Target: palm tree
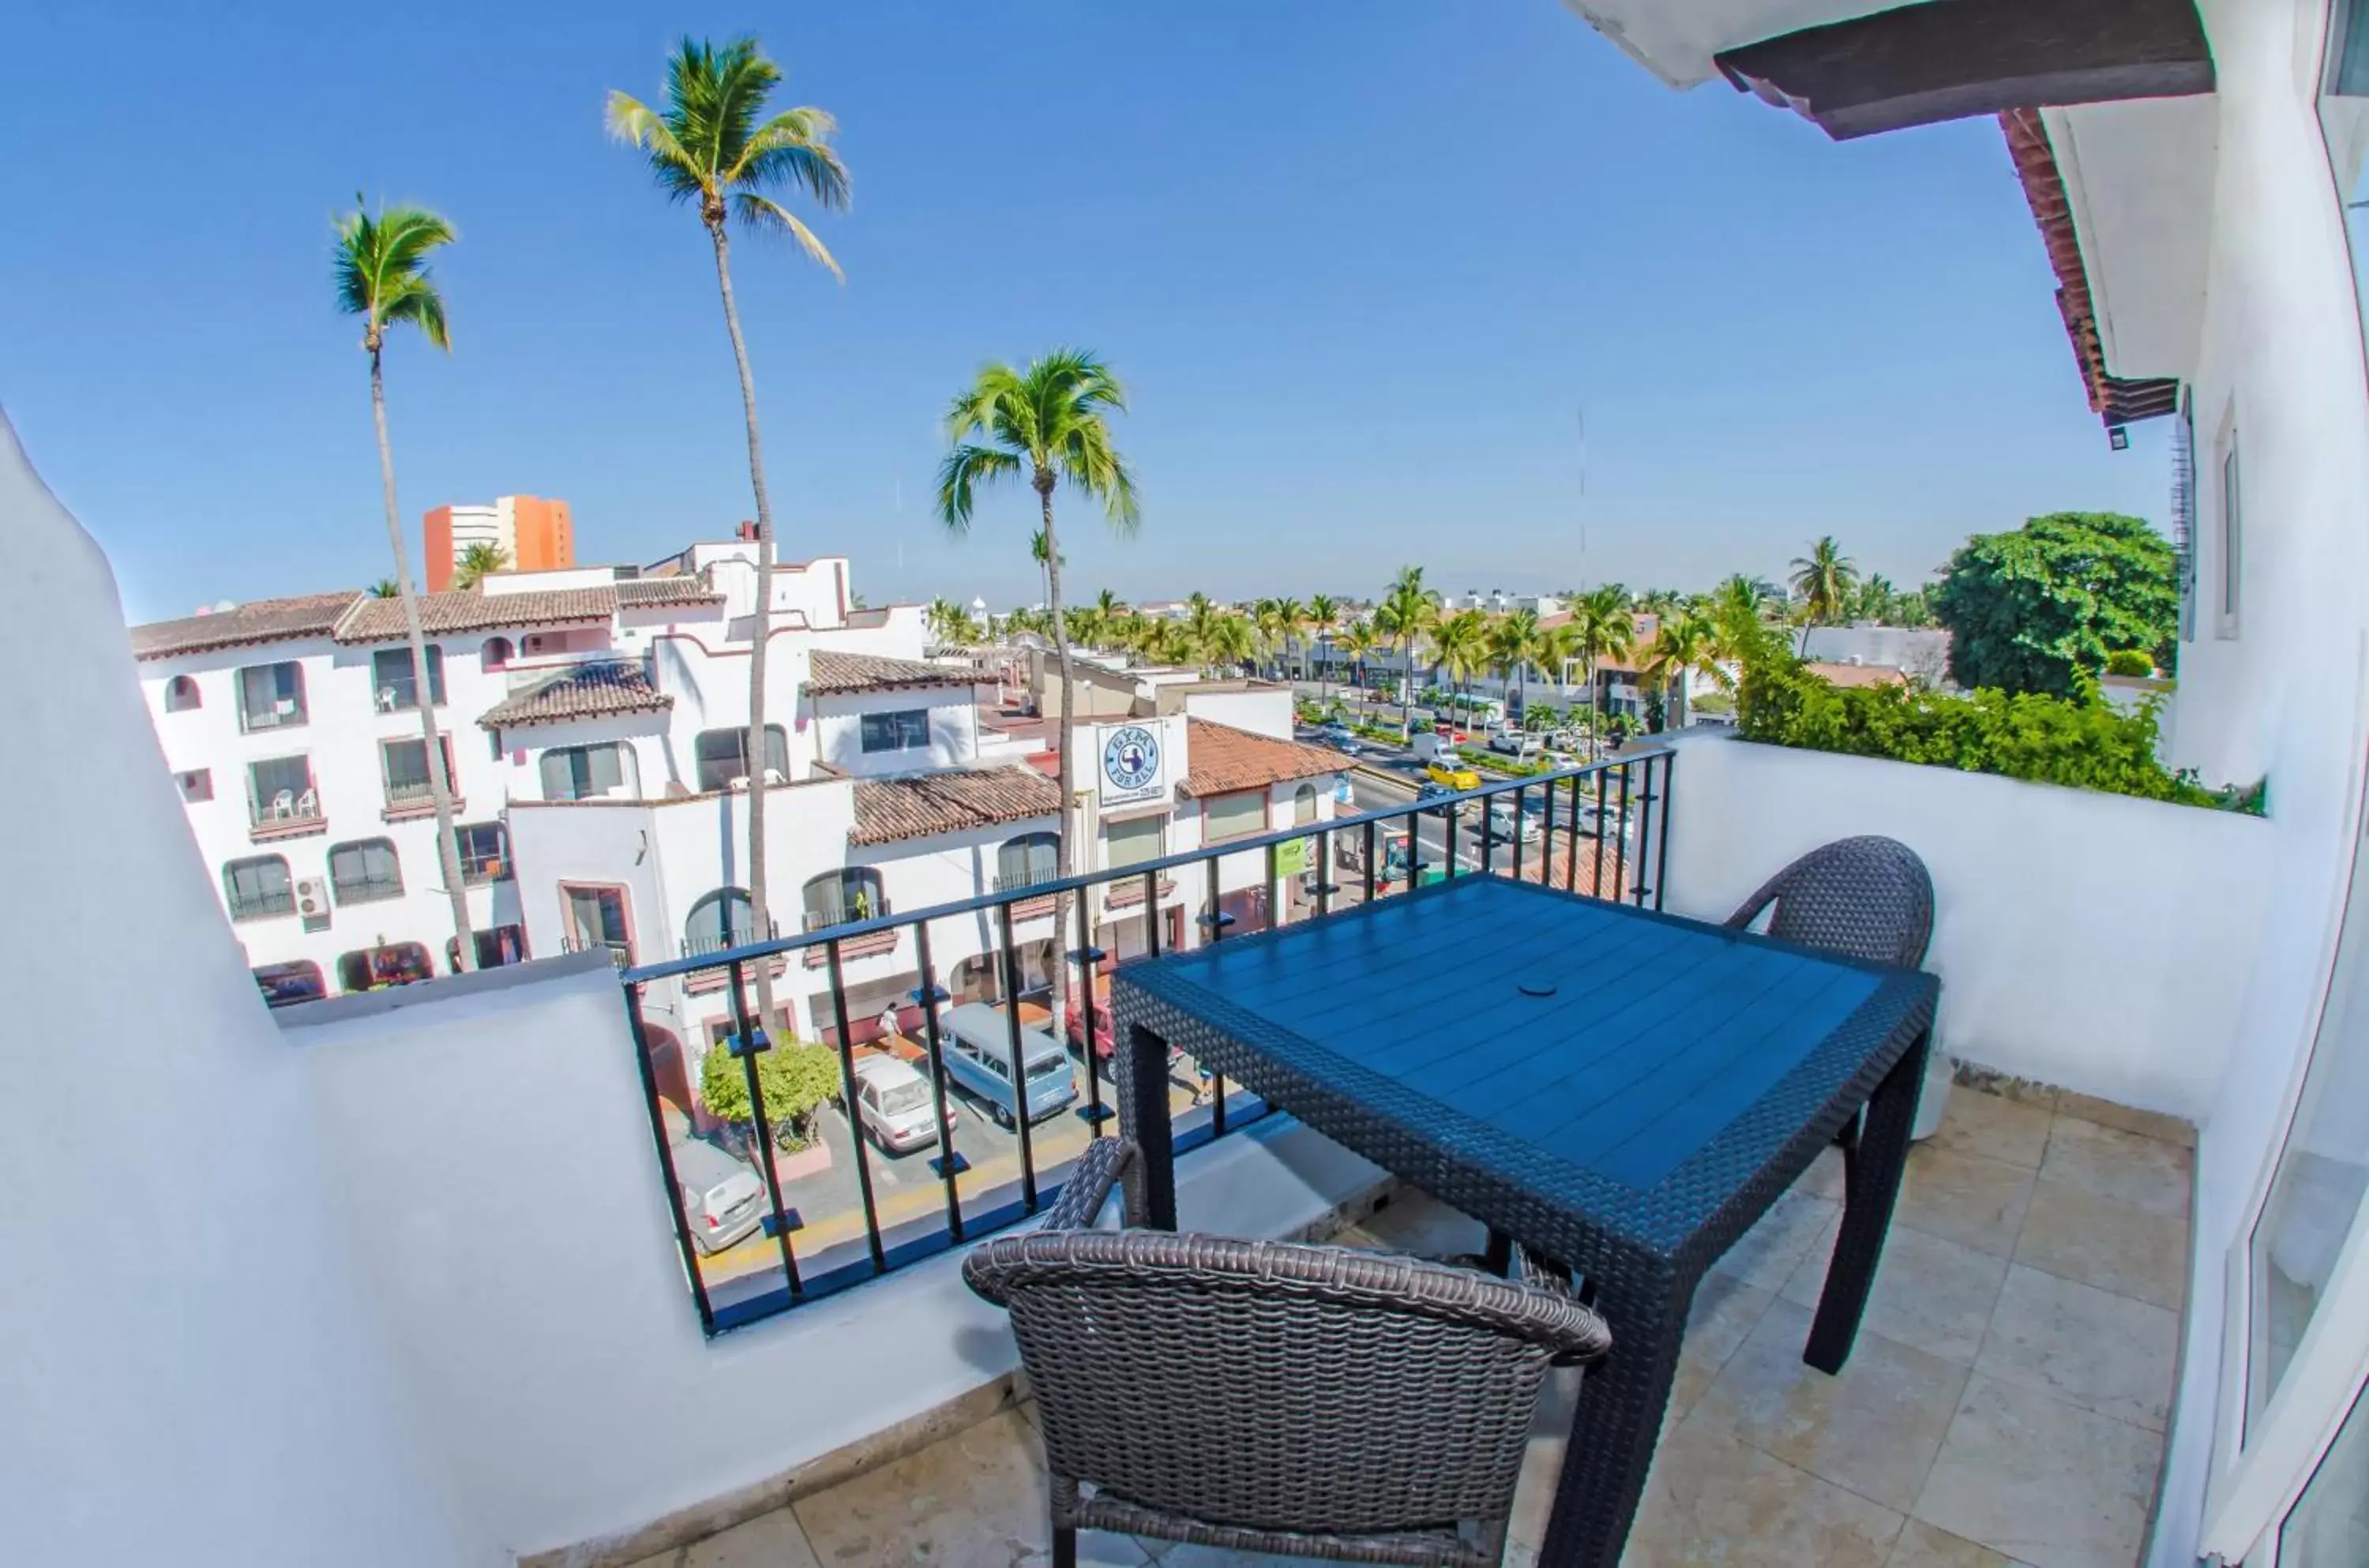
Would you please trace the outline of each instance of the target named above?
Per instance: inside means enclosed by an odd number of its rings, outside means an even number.
[[[369,361],[372,409],[380,461],[385,523],[395,567],[394,589],[403,607],[435,820],[439,856],[453,919],[455,971],[475,968],[475,953],[454,828],[451,781],[435,715],[434,668],[428,659],[419,605],[409,575],[385,410],[382,361],[386,334],[393,327],[409,324],[438,349],[450,352],[445,303],[430,275],[429,258],[457,236],[447,220],[421,207],[383,208],[373,219],[357,197],[357,210],[338,219],[334,263],[340,312],[363,318],[361,347]]]
[[[1539,657],[1540,647],[1539,618],[1535,611],[1522,608],[1502,617],[1490,628],[1490,659],[1506,681],[1519,681],[1522,708],[1528,709],[1527,676],[1532,663]]]
[[[1198,647],[1204,665],[1214,677],[1217,666],[1229,665],[1239,667],[1249,663],[1257,654],[1259,640],[1256,625],[1251,618],[1239,614],[1220,612],[1210,624]]]
[[[1310,635],[1307,651],[1310,659],[1317,668],[1321,684],[1321,701],[1329,705],[1332,677],[1330,653],[1332,634],[1339,614],[1339,602],[1331,596],[1320,593],[1310,597],[1307,605]],[[1315,657],[1319,640],[1325,644],[1323,659],[1318,661]]]
[[[1440,660],[1459,695],[1464,695],[1471,681],[1488,666],[1491,625],[1485,613],[1474,607],[1454,612],[1440,620],[1431,635]]]
[[[394,599],[399,596],[401,589],[395,578],[381,578],[372,585],[368,591],[370,597],[380,599]]]
[[[1297,598],[1285,597],[1274,601],[1274,616],[1286,647],[1297,642],[1299,653],[1299,679],[1305,680],[1309,663],[1308,635],[1310,624],[1310,610]]]
[[[938,504],[941,520],[952,532],[967,532],[974,512],[975,492],[982,483],[1024,475],[1039,499],[1048,604],[1062,692],[1059,765],[1059,853],[1064,875],[1075,875],[1075,847],[1070,829],[1074,791],[1073,658],[1060,598],[1060,559],[1052,498],[1060,481],[1103,502],[1107,524],[1121,536],[1132,536],[1141,519],[1134,480],[1111,437],[1105,416],[1127,409],[1124,389],[1104,365],[1088,351],[1056,349],[1018,372],[1004,363],[990,364],[953,402],[946,419],[950,449],[941,466]],[[1056,965],[1055,1016],[1063,1003],[1066,968]],[[1067,931],[1068,894],[1057,907],[1055,931]]]
[[[1806,647],[1806,626],[1830,624],[1844,613],[1860,579],[1854,562],[1841,553],[1836,540],[1830,535],[1816,540],[1809,555],[1792,560],[1791,585],[1807,614],[1802,647]]]
[[[1423,588],[1423,569],[1415,565],[1402,567],[1377,607],[1373,619],[1376,631],[1397,641],[1405,659],[1405,680],[1402,689],[1402,738],[1411,737],[1415,643],[1437,624],[1437,605]]]
[[[1574,601],[1566,636],[1573,655],[1582,661],[1589,689],[1591,743],[1602,734],[1602,689],[1596,672],[1603,658],[1627,657],[1634,642],[1634,618],[1624,589],[1616,584],[1596,589]]]
[[[1340,647],[1352,659],[1352,683],[1365,683],[1365,663],[1381,644],[1382,640],[1370,619],[1361,617],[1354,620],[1340,632],[1337,641]]]
[[[455,565],[450,586],[456,590],[464,590],[476,587],[486,575],[506,570],[510,564],[509,554],[498,545],[479,541],[467,546]]]
[[[651,174],[671,200],[694,204],[711,242],[724,316],[739,381],[757,529],[749,711],[743,753],[748,773],[749,862],[746,873],[751,931],[770,932],[766,852],[765,724],[774,536],[752,374],[736,304],[729,267],[729,226],[788,235],[814,260],[843,280],[841,268],[818,237],[769,193],[801,188],[824,209],[845,209],[850,198],[850,178],[830,143],[837,121],[824,109],[805,106],[766,115],[767,99],[784,75],[752,39],[743,37],[718,47],[686,37],[668,59],[664,109],[656,111],[620,90],[608,94],[605,117],[612,134],[646,153]],[[766,1028],[774,1027],[772,967],[756,966],[759,1001]]]
[[[1670,615],[1659,623],[1654,638],[1645,650],[1640,676],[1663,685],[1665,727],[1677,727],[1684,721],[1686,678],[1701,673],[1725,689],[1734,682],[1723,661],[1726,652],[1719,624],[1704,612],[1688,610]]]

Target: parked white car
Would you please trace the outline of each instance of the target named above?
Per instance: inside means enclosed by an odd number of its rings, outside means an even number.
[[[928,1079],[912,1065],[889,1056],[868,1052],[853,1061],[858,1120],[878,1146],[892,1153],[904,1153],[936,1141],[933,1129],[934,1096]],[[947,1118],[950,1127],[956,1118],[950,1104]]]
[[[1489,823],[1493,835],[1499,840],[1511,841],[1518,835],[1519,841],[1526,843],[1536,841],[1541,835],[1542,827],[1538,807],[1527,804],[1521,811],[1517,824],[1512,807],[1503,802],[1493,802],[1489,810]]]

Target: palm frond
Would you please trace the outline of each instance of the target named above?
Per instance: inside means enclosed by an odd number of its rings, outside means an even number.
[[[447,219],[427,209],[411,206],[384,207],[373,217],[358,199],[358,209],[337,218],[333,267],[338,308],[345,314],[360,315],[382,326],[408,321],[440,348],[449,348],[444,305],[427,258],[437,249],[454,241],[458,234]]]
[[[389,326],[405,323],[417,326],[427,340],[441,350],[450,351],[449,328],[441,294],[421,279],[383,304],[380,318]]]
[[[654,177],[673,200],[683,200],[698,197],[704,188],[700,166],[664,118],[625,92],[612,89],[608,95],[605,120],[610,135],[646,153]]]
[[[750,190],[737,191],[731,200],[745,226],[759,233],[779,232],[789,235],[811,259],[829,269],[842,284],[846,280],[842,269],[824,244],[800,220],[770,199]]]
[[[844,210],[850,205],[852,189],[849,175],[829,141],[838,129],[835,119],[825,109],[808,106],[782,111],[757,130],[723,176],[727,183],[758,189],[777,189],[787,185],[803,189],[824,208]]]
[[[978,484],[1020,473],[1023,461],[1015,454],[994,448],[965,443],[956,445],[946,455],[940,467],[938,509],[941,521],[952,532],[967,532],[974,511],[975,489]]]

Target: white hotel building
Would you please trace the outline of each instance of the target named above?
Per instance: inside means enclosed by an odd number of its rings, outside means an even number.
[[[703,544],[631,577],[607,567],[489,576],[478,589],[424,598],[430,681],[453,782],[462,864],[481,967],[606,945],[624,963],[699,955],[752,938],[745,864],[750,769],[744,760],[754,547]],[[258,981],[277,999],[340,994],[452,971],[453,946],[402,613],[396,601],[345,593],[263,601],[133,630],[143,689],[199,844]],[[767,756],[770,899],[776,932],[905,912],[1054,876],[1058,792],[1043,723],[981,722],[973,669],[925,662],[918,607],[855,608],[844,557],[776,567]],[[1090,836],[1095,868],[1140,863],[1210,841],[1332,817],[1346,758],[1291,741],[1289,693],[1228,687],[1200,717],[1190,692],[1082,724],[1077,830]],[[905,929],[845,943],[842,977],[854,1035],[869,1038],[886,1007],[908,1007],[921,979],[914,933]],[[985,917],[933,930],[935,978],[959,999],[998,998],[1001,933]],[[729,990],[719,972],[650,989],[652,1024],[701,1047],[731,1028]],[[836,1020],[821,949],[777,962],[775,994],[797,1036],[826,1037]],[[1132,879],[1094,895],[1095,943],[1120,956],[1144,946],[1143,885]],[[1014,909],[1024,994],[1045,989],[1059,951],[1049,897]],[[1123,789],[1097,778],[1106,734],[1129,724],[1151,738],[1152,776]],[[1245,926],[1264,919],[1264,870],[1247,855],[1225,868],[1220,897]],[[1176,944],[1206,907],[1207,886],[1162,886],[1162,944]]]

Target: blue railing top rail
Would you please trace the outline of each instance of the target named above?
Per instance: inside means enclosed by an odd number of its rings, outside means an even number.
[[[1121,868],[1090,871],[1033,884],[1025,889],[985,893],[913,911],[896,912],[693,956],[653,962],[622,969],[621,978],[626,984],[638,984],[761,959],[921,923],[968,915],[1013,902],[1017,892],[1032,898],[1087,890],[1097,886],[1198,865],[1211,858],[1260,851],[1313,836],[1403,820],[1419,810],[1443,809],[1516,792],[1579,781],[1594,775],[1620,773],[1640,761],[1670,754],[1669,746],[1650,747],[1570,768],[1482,784],[1475,788],[1363,813],[1189,849]]]

